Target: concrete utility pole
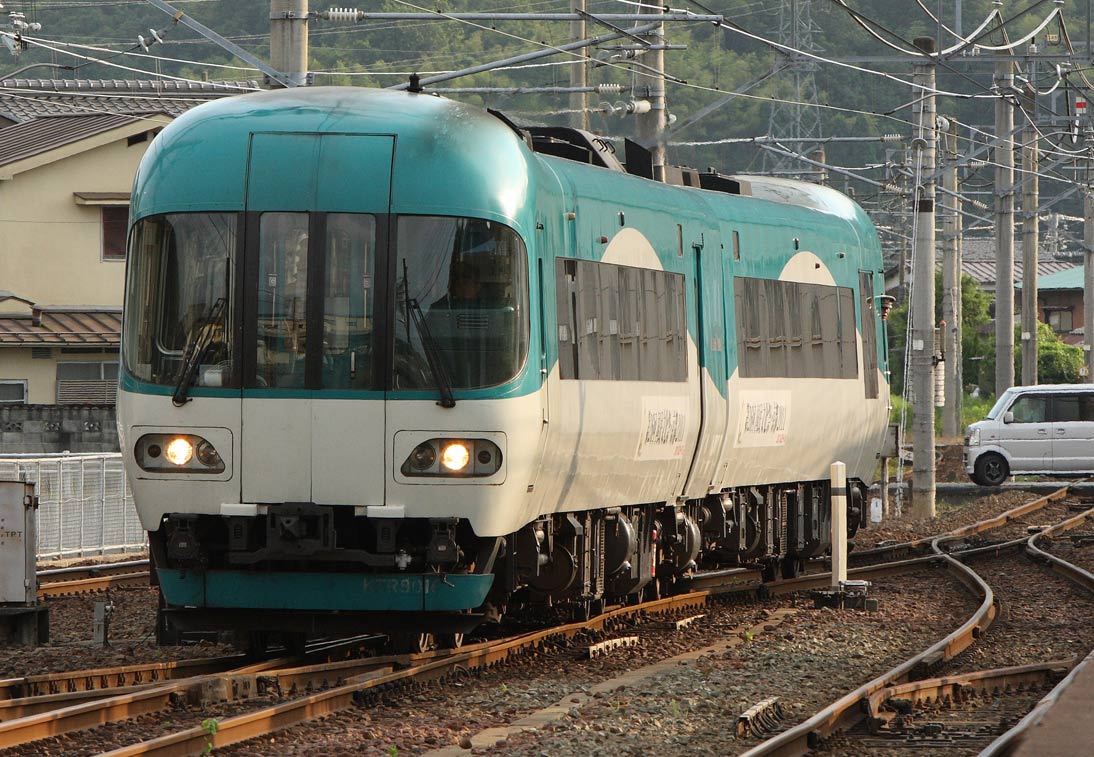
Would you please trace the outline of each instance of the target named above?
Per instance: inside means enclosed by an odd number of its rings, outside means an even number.
[[[995,312],[996,355],[995,392],[999,395],[1014,384],[1014,251],[1013,247],[1014,237],[1014,181],[1012,140],[1013,124],[1013,110],[1007,99],[1013,88],[1013,62],[1005,61],[997,64],[995,82],[999,95],[996,101],[996,138],[1001,141],[995,151],[996,172],[995,183],[996,291]]]
[[[962,341],[963,321],[961,291],[961,236],[962,232],[961,201],[958,196],[958,178],[956,162],[958,157],[958,137],[956,121],[951,121],[948,132],[945,136],[945,158],[946,164],[943,180],[945,208],[943,218],[943,278],[942,317],[945,323],[943,338],[945,381],[945,404],[943,410],[943,436],[950,438],[958,437],[962,432],[963,379],[962,370]]]
[[[1022,181],[1022,224],[1023,258],[1021,330],[1022,346],[1022,385],[1038,384],[1038,341],[1037,337],[1038,311],[1038,291],[1037,278],[1039,251],[1038,207],[1039,201],[1039,183],[1037,174],[1039,162],[1038,135],[1034,121],[1036,113],[1036,94],[1035,90],[1025,98],[1027,123],[1023,130],[1022,163],[1024,174]]]
[[[1094,186],[1088,183],[1084,188],[1084,250],[1083,254],[1084,264],[1084,315],[1083,319],[1085,360],[1087,370],[1086,383],[1094,383]],[[1088,159],[1088,171],[1087,182],[1091,180],[1090,174],[1094,168],[1094,160]]]
[[[934,319],[935,279],[935,183],[931,176],[935,173],[937,131],[935,95],[935,60],[931,57],[913,66],[914,95],[918,99],[914,106],[915,126],[913,149],[918,151],[915,174],[919,183],[915,189],[913,212],[917,214],[913,270],[913,293],[911,307],[911,339],[910,368],[915,396],[911,517],[917,518],[935,518],[935,477],[934,390],[935,326]],[[914,40],[915,46],[927,55],[932,56],[937,48],[932,37],[919,37]]]
[[[308,26],[309,4],[308,0],[271,0],[270,5],[271,65],[276,71],[283,72],[295,86],[305,86],[308,82]],[[270,86],[277,87],[282,85],[271,81]]]
[[[652,30],[644,35],[652,44],[653,49],[646,53],[651,74],[639,78],[645,81],[645,98],[650,104],[649,111],[645,113],[639,112],[636,116],[636,134],[638,143],[651,146],[654,179],[664,181],[665,175],[666,153],[664,139],[667,122],[664,69],[664,24],[660,23]],[[661,8],[650,5],[642,7],[643,14],[661,14]],[[644,89],[638,86],[635,98]]]
[[[570,116],[571,125],[575,128],[586,130],[589,128],[587,106],[587,93],[583,91],[575,91],[569,95],[569,106],[572,112]],[[570,66],[570,86],[576,89],[585,88],[587,84],[587,51],[583,49],[575,53],[576,57]],[[570,36],[573,41],[583,40],[586,36],[586,20],[582,18],[570,22]],[[583,14],[586,9],[586,0],[573,0],[573,11]]]

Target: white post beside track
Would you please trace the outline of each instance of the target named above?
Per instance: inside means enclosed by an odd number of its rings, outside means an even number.
[[[832,561],[831,586],[838,590],[847,579],[847,484],[845,463],[837,461],[830,465],[831,491],[831,543]]]

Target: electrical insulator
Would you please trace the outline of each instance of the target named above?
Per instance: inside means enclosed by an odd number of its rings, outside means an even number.
[[[358,10],[349,8],[331,8],[324,14],[326,19],[333,22],[350,23],[355,23],[358,19]]]
[[[606,83],[604,84],[598,84],[595,90],[597,94],[604,95],[619,94],[622,90],[622,84],[616,84]]]
[[[882,135],[881,142],[886,143],[897,142],[902,141],[903,137],[902,135],[895,133],[891,133]]]

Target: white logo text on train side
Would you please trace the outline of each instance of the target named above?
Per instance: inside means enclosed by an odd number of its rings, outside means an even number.
[[[791,396],[790,391],[741,391],[739,395],[740,409],[738,427],[735,442],[735,447],[757,447],[782,446],[786,444],[790,422]]]

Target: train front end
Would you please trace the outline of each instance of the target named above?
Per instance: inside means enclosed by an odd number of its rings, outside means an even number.
[[[520,139],[504,124],[470,107],[422,95],[335,88],[311,88],[230,98],[194,109],[167,128],[150,147],[136,178],[132,208],[119,413],[123,452],[142,524],[147,529],[166,617],[175,629],[273,631],[309,634],[365,629],[461,631],[482,620],[503,535],[523,526],[521,506],[542,427],[537,335],[531,325],[527,203],[534,186]]]

